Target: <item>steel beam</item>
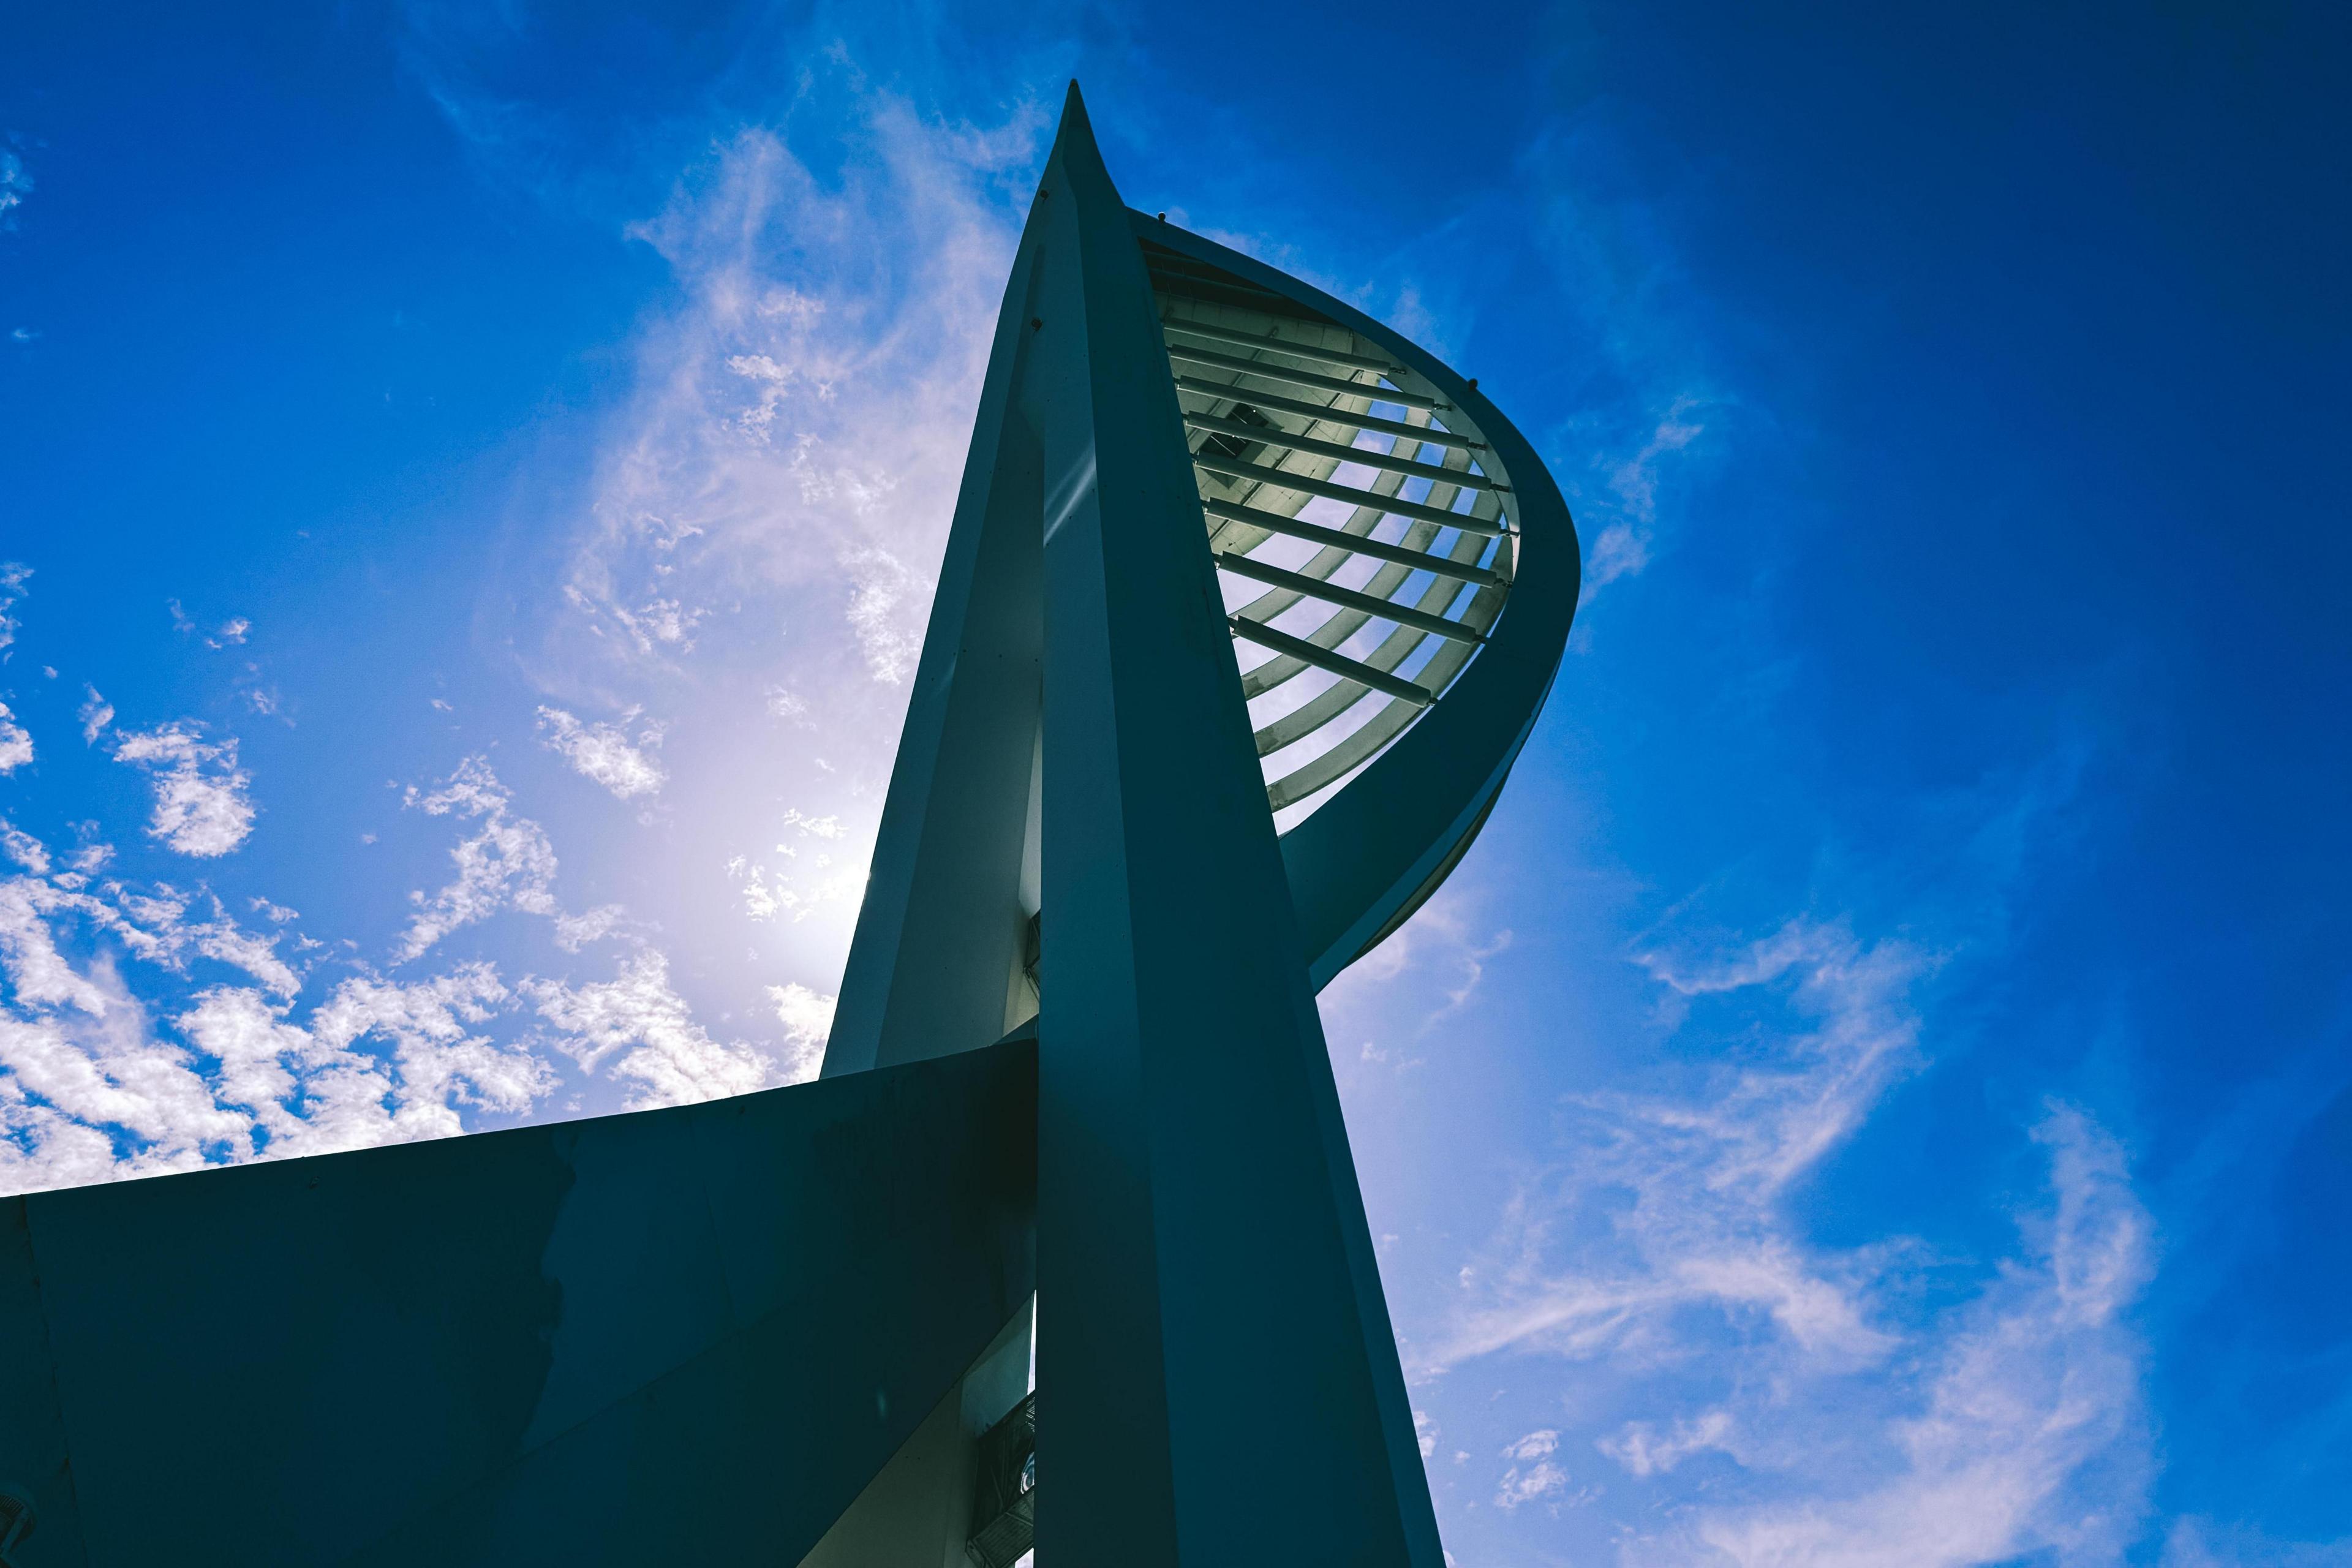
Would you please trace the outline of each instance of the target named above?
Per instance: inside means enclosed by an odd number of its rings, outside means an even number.
[[[1448,406],[1437,398],[1392,387],[1293,369],[1258,360],[1178,344],[1165,344],[1161,352],[1173,360],[1313,389],[1364,396],[1374,401],[1435,411]]]
[[[1181,394],[1245,404],[1266,410],[1288,413],[1362,431],[1389,435],[1438,446],[1475,451],[1486,449],[1484,442],[1437,427],[1350,412],[1335,406],[1258,393],[1229,384],[1217,383],[1179,374],[1174,382]],[[1383,388],[1357,387],[1356,394],[1380,401]]]
[[[1218,569],[1353,610],[1399,625],[1474,645],[1483,644],[1485,638],[1478,631],[1440,615],[1430,613],[1377,595],[1339,586],[1323,579],[1277,567],[1235,552],[1216,552]]]
[[[1395,373],[1397,368],[1392,363],[1377,357],[1326,348],[1179,317],[1163,321],[1163,331],[1201,338],[1209,342],[1278,353],[1293,357],[1345,369],[1368,371],[1385,376]]]
[[[1193,454],[1192,462],[1199,468],[1277,488],[1375,509],[1392,514],[1436,523],[1490,537],[1507,531],[1507,524],[1501,519],[1486,519],[1423,503],[1407,501],[1369,490],[1295,473],[1272,466],[1253,464],[1204,452]]]
[[[1208,517],[1240,524],[1402,565],[1454,580],[1486,586],[1501,586],[1507,581],[1498,574],[1482,566],[1302,521],[1297,518],[1223,501],[1203,500],[1203,511]]]
[[[1185,425],[1291,451],[1322,457],[1475,490],[1504,489],[1484,475],[1401,458],[1386,452],[1311,438],[1272,426],[1258,426],[1203,414],[1186,413]]]

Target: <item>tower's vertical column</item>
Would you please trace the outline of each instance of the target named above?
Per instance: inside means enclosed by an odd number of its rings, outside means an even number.
[[[1044,1012],[1040,1021],[1039,1550],[1045,1568],[1327,1563],[1437,1566],[1441,1556],[1358,1194],[1140,253],[1074,89],[1031,223],[1037,268],[1026,360],[1014,396],[1042,444],[1045,562],[1043,892]]]

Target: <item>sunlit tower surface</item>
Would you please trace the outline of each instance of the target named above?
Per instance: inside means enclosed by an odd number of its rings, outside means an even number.
[[[1122,205],[1073,89],[1009,279],[945,561],[821,1080],[723,1101],[0,1202],[0,1556],[14,1568],[163,1563],[772,1563],[824,1568],[1000,1568],[1034,1545],[1043,1565],[1439,1564],[1444,1561],[1314,995],[1434,892],[1483,826],[1556,673],[1578,593],[1577,542],[1558,490],[1518,433],[1464,378],[1398,334],[1291,277]]]

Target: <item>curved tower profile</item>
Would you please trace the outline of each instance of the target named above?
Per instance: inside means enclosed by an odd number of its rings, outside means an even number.
[[[821,1079],[725,1101],[0,1201],[0,1565],[773,1563],[783,1568],[1004,1568],[1033,1546],[1044,1568],[1443,1568],[1438,1535],[1314,994],[1410,917],[1468,850],[1496,801],[1558,670],[1579,591],[1578,542],[1559,492],[1517,430],[1466,379],[1402,336],[1279,270],[1123,205],[1073,89],[1008,279],[952,527]]]

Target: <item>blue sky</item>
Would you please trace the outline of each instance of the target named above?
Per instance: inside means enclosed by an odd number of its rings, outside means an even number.
[[[1325,995],[1325,1014],[1448,1548],[1458,1564],[2352,1563],[2352,1058],[2346,405],[2345,28],[2315,8],[1822,7],[1801,16],[1692,5],[1287,10],[546,5],[26,10],[0,59],[0,552],[9,563],[1,661],[0,1183],[11,1190],[728,1093],[811,1071],[840,971],[1003,276],[1066,78],[1079,76],[1124,194],[1354,300],[1475,374],[1546,454],[1580,518],[1589,597],[1549,710],[1486,836],[1439,900]]]

